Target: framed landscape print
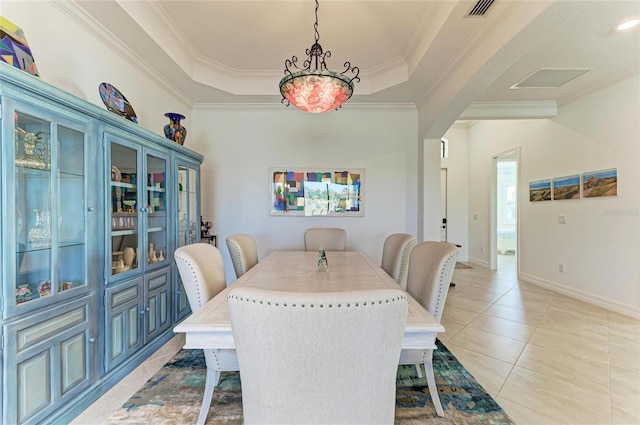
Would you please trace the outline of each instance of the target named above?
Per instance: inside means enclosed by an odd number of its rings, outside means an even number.
[[[582,173],[582,190],[584,198],[595,197],[614,196],[618,196],[617,173],[617,169],[615,168]]]
[[[327,167],[323,168],[269,168],[269,186],[270,198],[269,211],[270,215],[293,216],[364,216],[364,168],[347,169]]]
[[[571,175],[553,179],[553,200],[580,199],[580,175]]]
[[[552,199],[551,184],[551,179],[546,179],[544,180],[534,181],[529,183],[530,201],[532,202],[547,201]]]

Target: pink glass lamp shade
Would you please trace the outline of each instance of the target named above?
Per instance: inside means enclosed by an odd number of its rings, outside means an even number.
[[[354,87],[353,82],[359,82],[359,68],[351,66],[350,62],[344,62],[344,71],[339,73],[328,70],[325,59],[331,56],[331,52],[323,50],[319,43],[318,20],[318,14],[319,2],[315,0],[315,43],[306,52],[307,56],[302,65],[298,67],[298,58],[295,56],[285,61],[285,77],[280,80],[279,87],[282,97],[282,103],[287,106],[291,104],[303,111],[313,113],[321,113],[340,108],[342,104],[352,96]],[[345,74],[353,74],[351,79]]]
[[[330,71],[312,71],[303,70],[294,73],[283,78],[280,83],[280,91],[283,97],[296,107],[301,110],[312,113],[321,113],[340,108],[343,103],[350,98],[353,92],[353,84],[348,78],[341,74]]]

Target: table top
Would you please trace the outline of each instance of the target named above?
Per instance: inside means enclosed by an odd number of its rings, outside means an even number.
[[[227,299],[228,292],[235,287],[246,285],[252,287],[276,290],[298,292],[352,291],[362,289],[385,288],[402,288],[378,265],[364,253],[355,251],[327,252],[329,272],[317,272],[318,253],[302,251],[274,251],[197,311],[175,327],[174,332],[187,334],[187,343],[184,348],[234,348],[229,339],[231,325],[228,314]],[[430,348],[434,343],[436,333],[445,331],[444,327],[415,300],[408,294],[409,310],[405,332],[405,342],[402,348]],[[217,332],[220,336],[220,342],[208,342],[203,346],[204,336],[215,339]],[[190,335],[198,334],[201,338],[199,342],[190,341]]]

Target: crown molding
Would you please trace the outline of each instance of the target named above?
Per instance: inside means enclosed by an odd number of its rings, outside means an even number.
[[[50,2],[63,13],[74,21],[88,33],[95,37],[100,42],[133,67],[150,80],[186,104],[190,104],[193,102],[188,97],[147,63],[141,59],[139,55],[134,52],[116,36],[90,15],[74,1],[54,0]]]

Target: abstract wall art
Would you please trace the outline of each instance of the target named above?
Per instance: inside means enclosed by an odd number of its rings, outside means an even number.
[[[364,169],[349,169],[326,167],[322,168],[269,168],[269,182],[270,200],[269,211],[270,215],[283,216],[364,216]]]

